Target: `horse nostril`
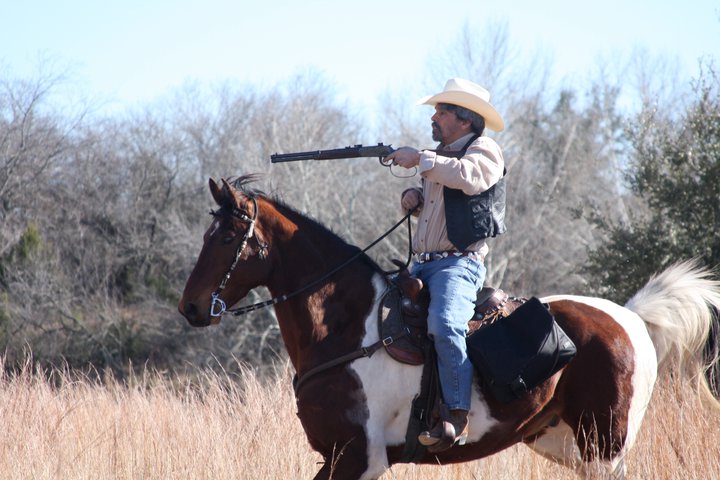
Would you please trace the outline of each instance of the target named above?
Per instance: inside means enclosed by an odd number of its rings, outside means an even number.
[[[196,327],[204,327],[209,325],[210,323],[209,319],[204,318],[196,304],[190,302],[184,303],[186,304],[181,304],[183,308],[179,308],[180,313],[185,317],[191,326]]]
[[[195,317],[198,311],[196,305],[190,302],[189,302],[184,305],[182,310],[181,313],[182,313],[187,317]]]

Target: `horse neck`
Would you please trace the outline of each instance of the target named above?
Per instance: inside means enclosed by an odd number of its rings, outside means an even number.
[[[282,336],[291,361],[299,374],[322,362],[353,350],[359,346],[365,331],[365,320],[370,312],[376,292],[371,281],[378,269],[363,255],[321,283],[276,305],[275,309]],[[357,248],[350,246],[320,225],[296,212],[284,212],[273,225],[271,254],[272,272],[267,286],[274,298],[291,294],[322,277],[349,259],[358,252]]]

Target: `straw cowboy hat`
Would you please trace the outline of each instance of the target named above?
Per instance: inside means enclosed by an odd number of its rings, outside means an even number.
[[[501,132],[504,128],[504,121],[494,107],[489,103],[490,97],[489,91],[482,87],[470,81],[458,78],[453,78],[448,80],[443,91],[435,95],[425,97],[419,100],[417,104],[435,105],[439,103],[445,103],[457,105],[468,109],[481,115],[485,120],[486,127],[496,132]]]

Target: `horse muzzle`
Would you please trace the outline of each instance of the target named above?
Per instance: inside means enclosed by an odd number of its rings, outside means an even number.
[[[190,325],[194,327],[206,327],[220,322],[220,316],[211,316],[209,309],[199,308],[195,303],[189,302],[181,302],[178,308],[179,312],[185,317]]]

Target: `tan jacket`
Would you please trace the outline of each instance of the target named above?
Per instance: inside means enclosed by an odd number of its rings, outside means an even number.
[[[422,193],[423,203],[419,210],[417,226],[413,238],[413,249],[415,253],[453,250],[455,249],[447,236],[443,190],[444,186],[461,190],[467,195],[476,195],[488,189],[502,177],[504,168],[502,151],[496,142],[488,137],[481,136],[471,144],[462,158],[446,157],[427,150],[422,151],[418,168],[422,178],[422,188],[415,189]],[[449,150],[460,150],[471,139],[471,133],[444,147]],[[467,250],[480,252],[484,256],[488,250],[487,244],[482,240],[469,246]]]

